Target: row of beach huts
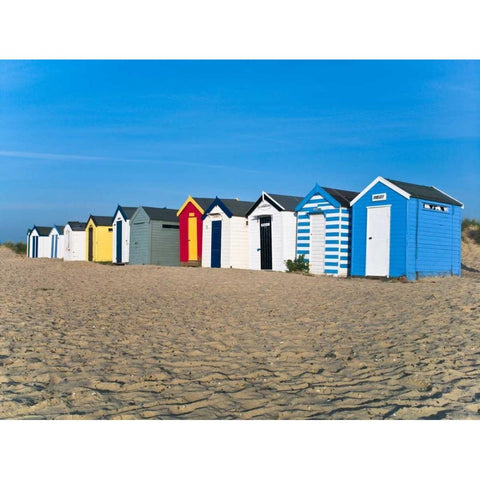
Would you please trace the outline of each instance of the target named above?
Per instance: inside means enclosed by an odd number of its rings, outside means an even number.
[[[263,192],[256,201],[242,201],[235,199],[189,197],[179,209],[118,206],[113,216],[90,215],[86,222],[70,221],[64,226],[43,227],[35,226],[27,231],[27,256],[32,257],[62,258],[66,261],[112,262],[118,264],[150,264],[170,266],[187,265],[217,268],[230,268],[285,271],[285,261],[303,255],[309,263],[310,273],[345,276],[405,277],[409,280],[436,275],[461,275],[461,217],[462,203],[435,187],[424,186],[378,177],[359,193],[315,185],[306,196],[277,195]]]

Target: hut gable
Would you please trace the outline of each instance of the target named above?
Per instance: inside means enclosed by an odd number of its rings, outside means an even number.
[[[295,208],[298,213],[297,222],[297,255],[304,255],[306,260],[309,261],[311,274],[326,274],[338,276],[347,276],[350,272],[351,240],[351,215],[349,203],[359,192],[348,191],[324,187],[316,185]]]
[[[352,201],[353,224],[352,275],[366,276],[405,277],[410,280],[430,275],[460,275],[461,215],[462,203],[435,187],[429,187],[378,177]]]

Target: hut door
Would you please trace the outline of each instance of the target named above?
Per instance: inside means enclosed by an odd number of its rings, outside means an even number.
[[[118,220],[116,224],[116,263],[122,263],[122,221]]]
[[[93,261],[93,227],[89,227],[88,232],[88,261]]]
[[[367,208],[367,229],[366,252],[366,276],[389,276],[390,239],[390,206],[383,206],[381,207],[373,207]]]
[[[316,214],[310,216],[310,229],[311,233],[310,244],[310,272],[316,274],[323,274],[325,269],[325,218],[324,214]]]
[[[272,242],[271,225],[272,219],[269,215],[268,217],[260,217],[260,249],[261,265],[261,269],[272,270]]]
[[[33,251],[32,258],[38,258],[38,238],[39,237],[35,236],[33,238]]]
[[[221,219],[216,221],[212,221],[212,229],[211,252],[211,268],[221,268],[221,243],[222,223]]]
[[[197,243],[197,220],[195,216],[191,216],[193,217],[188,217],[188,261],[194,261],[198,260]]]

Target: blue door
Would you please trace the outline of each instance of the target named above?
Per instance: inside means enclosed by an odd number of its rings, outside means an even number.
[[[38,258],[38,238],[39,237],[35,236],[33,238],[33,253],[32,257],[34,258]]]
[[[116,263],[122,263],[122,221],[117,221],[116,228]]]
[[[221,268],[221,238],[222,224],[221,220],[218,221],[212,221],[212,230],[211,253],[211,268]]]

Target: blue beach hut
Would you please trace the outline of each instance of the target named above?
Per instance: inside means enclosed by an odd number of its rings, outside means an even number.
[[[297,244],[296,251],[297,255],[305,255],[305,259],[309,261],[310,272],[316,274],[328,274],[338,276],[346,276],[350,274],[351,225],[350,202],[357,196],[358,192],[322,187],[317,184],[313,188],[297,206],[294,211],[298,212],[297,221]]]
[[[440,275],[461,275],[461,221],[463,204],[454,198],[433,186],[424,186],[378,177],[352,200],[352,269],[350,273],[354,276],[399,277],[405,276],[409,280],[414,280],[422,277]]]

